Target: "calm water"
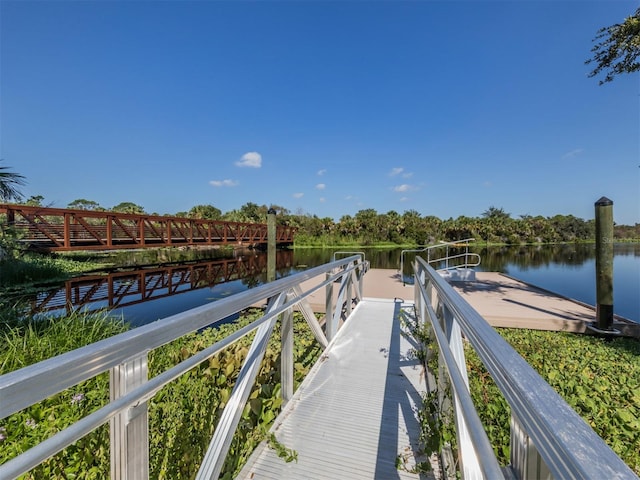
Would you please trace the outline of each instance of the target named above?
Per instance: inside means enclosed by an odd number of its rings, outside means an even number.
[[[228,296],[266,282],[266,255],[257,251],[228,259],[199,259],[186,264],[111,273],[107,280],[102,279],[102,284],[92,284],[85,278],[73,280],[41,293],[32,303],[55,313],[60,313],[70,301],[78,308],[93,309],[108,307],[118,316],[136,327]],[[477,270],[500,272],[591,305],[596,304],[595,269],[595,245],[562,245],[558,246],[503,248],[478,248],[470,250],[481,255],[482,261]],[[614,313],[637,322],[640,321],[640,244],[619,244],[614,247]],[[278,251],[277,277],[281,277],[330,261],[335,250],[319,249]],[[400,269],[401,249],[383,250],[365,250],[366,258],[374,268]],[[406,279],[410,281],[409,267],[412,253],[404,257]]]

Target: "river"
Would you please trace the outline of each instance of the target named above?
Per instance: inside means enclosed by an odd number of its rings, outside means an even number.
[[[139,326],[228,296],[264,283],[266,279],[266,253],[250,251],[223,258],[217,254],[211,259],[200,251],[194,260],[157,265],[136,266],[134,260],[125,268],[97,275],[78,277],[63,284],[48,287],[29,300],[35,310],[61,314],[66,308],[81,308],[86,309],[109,308],[114,316],[122,318],[133,326]],[[470,248],[481,256],[481,262],[477,269],[481,271],[501,272],[529,283],[591,305],[596,304],[595,245],[568,245]],[[640,323],[640,244],[615,244],[614,249],[614,313]],[[276,270],[278,278],[330,261],[336,251],[343,251],[351,249],[315,249],[278,250]],[[363,252],[373,268],[399,269],[401,256],[405,265],[405,280],[411,281],[409,267],[412,254],[401,255],[402,249],[356,249]]]

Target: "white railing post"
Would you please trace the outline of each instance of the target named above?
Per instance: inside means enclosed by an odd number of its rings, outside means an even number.
[[[126,409],[110,420],[111,480],[147,480],[149,476],[149,458],[148,409],[147,402],[143,402],[138,405]],[[110,398],[111,402],[123,396],[148,380],[147,354],[145,353],[110,369]]]
[[[282,314],[281,329],[281,393],[284,405],[292,398],[294,389],[294,352],[293,311],[290,309]]]
[[[334,335],[332,323],[333,313],[333,282],[329,282],[326,287],[325,304],[325,335],[328,341],[331,341]],[[332,276],[332,272],[326,272],[326,279],[329,280]]]
[[[346,299],[345,297],[346,305],[346,309],[345,318],[348,318],[351,314],[352,310],[353,296],[353,290],[355,290],[355,286],[353,280],[353,274],[347,274],[346,283]]]
[[[516,477],[521,480],[553,480],[553,476],[538,451],[530,437],[523,428],[520,422],[512,412],[510,424],[510,463]]]
[[[459,453],[459,458],[463,473],[462,478],[469,480],[475,479],[482,480],[484,478],[468,428],[467,424],[464,418],[462,409],[458,395],[453,391],[453,397],[455,410],[456,428],[458,437]],[[460,327],[451,311],[444,305],[442,309],[443,315],[442,322],[449,346],[458,368],[460,374],[464,382],[467,392],[469,391],[469,383]]]

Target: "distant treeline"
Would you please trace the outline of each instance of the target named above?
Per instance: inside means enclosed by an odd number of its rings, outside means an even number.
[[[430,244],[439,241],[451,241],[473,238],[480,242],[517,245],[518,244],[594,241],[595,237],[595,221],[578,218],[571,215],[558,215],[550,217],[524,215],[519,218],[513,218],[502,210],[491,207],[480,218],[463,216],[442,220],[434,216],[421,216],[415,209],[399,214],[393,210],[382,215],[371,209],[361,210],[353,216],[345,215],[337,223],[328,218],[319,218],[315,216],[295,216],[289,220],[299,228],[296,237],[296,244],[308,245],[333,244],[348,244],[369,245],[385,243],[396,244]],[[619,241],[640,240],[640,223],[634,226],[614,226],[614,237]]]

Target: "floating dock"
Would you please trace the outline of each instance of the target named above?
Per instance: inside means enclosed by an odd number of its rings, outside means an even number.
[[[455,281],[450,284],[492,327],[519,328],[580,333],[588,333],[587,326],[597,320],[594,307],[527,283],[498,272],[475,272],[476,281]],[[403,284],[399,271],[391,269],[370,269],[364,277],[363,296],[367,298],[400,299],[413,302],[414,294],[413,284]],[[621,317],[615,316],[614,327],[625,335],[640,337],[640,324]],[[324,312],[325,292],[321,290],[312,295],[310,301],[312,307],[315,311]],[[309,285],[317,284],[320,279],[311,279]]]

